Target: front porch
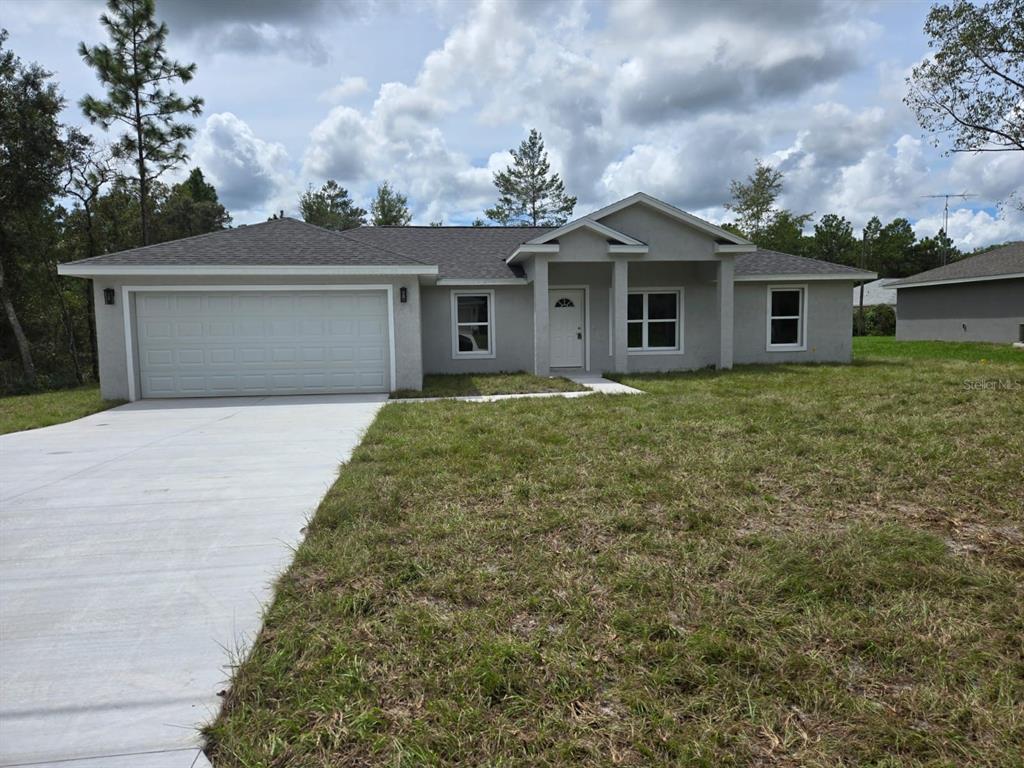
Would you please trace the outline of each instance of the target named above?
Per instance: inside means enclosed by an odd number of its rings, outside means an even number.
[[[541,375],[582,375],[609,372],[635,372],[702,368],[710,366],[732,368],[733,310],[733,258],[685,261],[643,261],[625,256],[599,261],[563,261],[550,254],[536,254],[526,269],[532,283],[534,322],[534,373]]]

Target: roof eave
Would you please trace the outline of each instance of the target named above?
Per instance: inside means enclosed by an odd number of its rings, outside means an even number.
[[[829,274],[819,273],[773,273],[736,275],[733,281],[738,282],[789,281],[837,281],[860,282],[877,278],[877,273],[865,272],[855,273],[833,273]]]
[[[432,276],[438,275],[438,266],[425,265],[210,265],[139,265],[66,263],[59,265],[57,270],[60,275],[86,278],[128,276],[198,276],[205,277],[228,276],[232,277],[251,276]]]
[[[912,282],[896,282],[888,284],[885,288],[896,289],[937,286],[1008,279],[1020,279],[1024,278],[1024,272],[1019,273],[1007,273],[992,275],[962,278],[951,278]]]

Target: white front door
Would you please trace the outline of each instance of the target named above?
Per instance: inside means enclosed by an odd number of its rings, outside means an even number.
[[[579,289],[550,290],[549,299],[550,367],[583,367],[585,359],[585,341],[584,291]]]

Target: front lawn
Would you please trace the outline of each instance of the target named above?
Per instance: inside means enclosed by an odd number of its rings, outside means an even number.
[[[101,399],[98,385],[88,385],[76,388],[24,395],[0,397],[0,434],[4,434],[67,422],[119,405],[121,401],[106,401]]]
[[[995,362],[890,359],[860,355],[856,365],[748,367],[725,373],[624,377],[647,395],[504,401],[484,407],[451,401],[385,408],[321,505],[268,613],[251,655],[238,669],[221,714],[206,732],[214,766],[612,766],[1020,766],[1024,733],[1024,446],[1024,366]],[[985,388],[964,384],[982,378],[1002,383]]]
[[[1024,350],[1005,344],[995,344],[971,342],[919,341],[897,340],[891,337],[854,337],[853,342],[854,357],[929,359],[961,360],[969,362],[1000,362],[1024,364]]]
[[[485,374],[436,374],[424,376],[423,390],[398,390],[392,393],[392,398],[458,397],[466,396],[584,391],[584,387],[564,377],[543,377],[523,372],[511,373]]]

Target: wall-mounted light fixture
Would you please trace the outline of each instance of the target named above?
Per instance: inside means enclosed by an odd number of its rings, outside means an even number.
[[[407,303],[408,297],[408,292],[406,287],[402,286],[399,291],[400,299],[400,303]]]
[[[103,288],[104,303],[107,305],[115,305],[115,289],[111,288]]]

